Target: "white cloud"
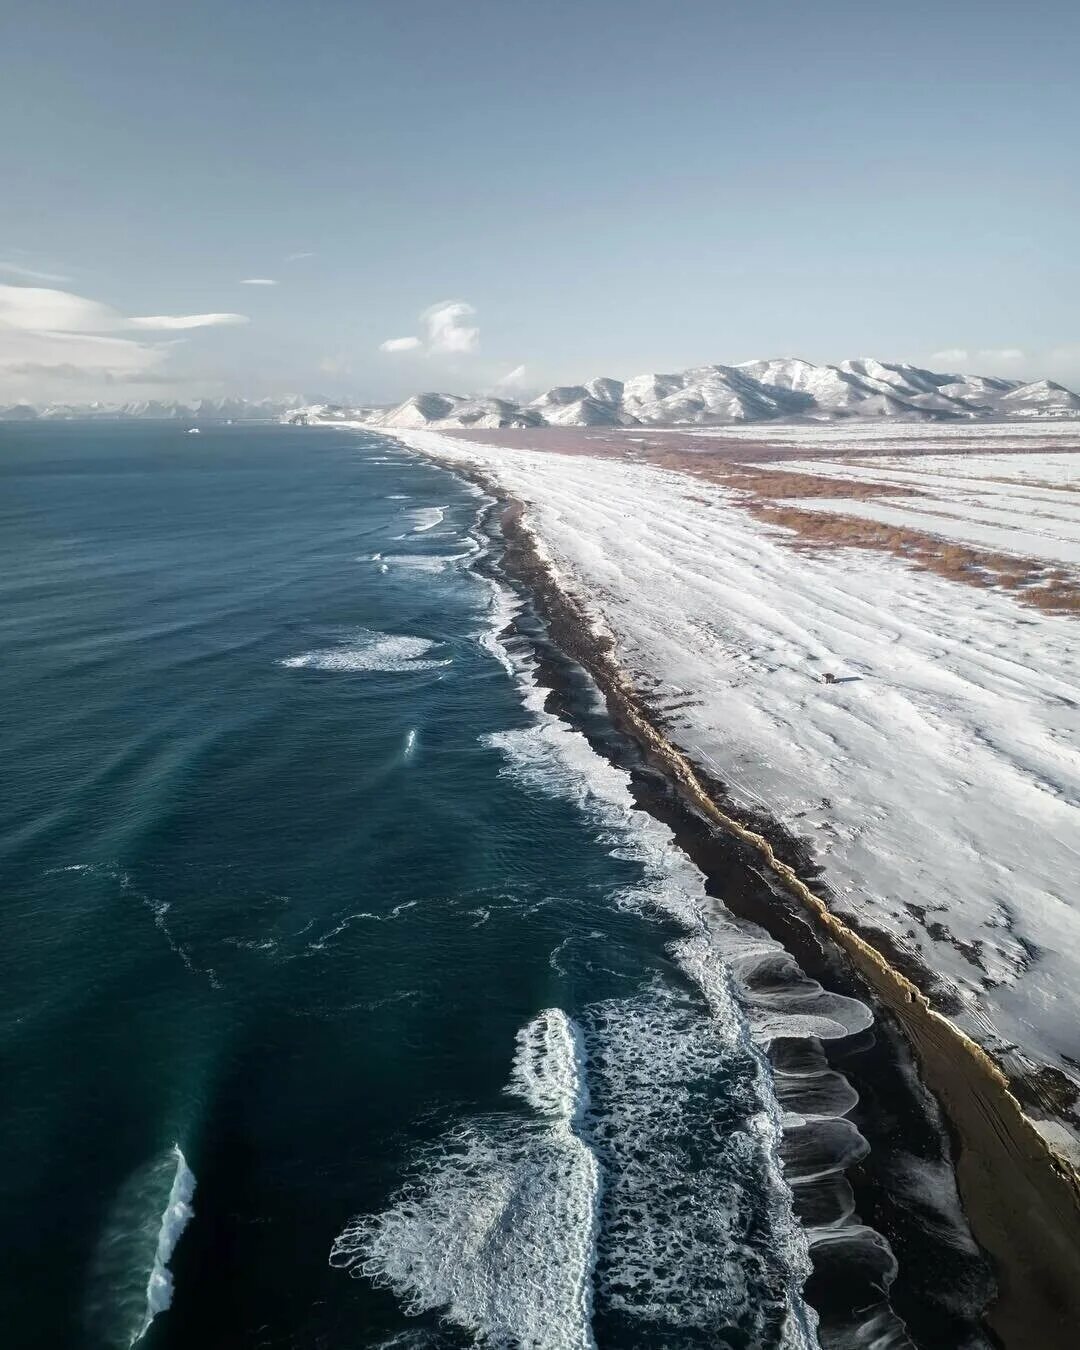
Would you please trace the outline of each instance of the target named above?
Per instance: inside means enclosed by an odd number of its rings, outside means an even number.
[[[1023,350],[1015,348],[1005,348],[1003,349],[982,349],[976,355],[978,360],[1012,364],[1024,360],[1026,355]]]
[[[252,286],[258,286],[273,287],[279,284],[277,280],[273,279],[255,277],[257,278],[250,278],[242,279],[240,284]]]
[[[49,288],[16,286],[0,284],[0,326],[23,331],[84,332],[100,332],[121,328],[124,323],[123,317],[108,306],[70,293]]]
[[[956,364],[974,367],[982,364],[998,365],[1007,364],[1012,365],[1026,360],[1026,352],[1017,348],[984,349],[973,350],[954,348],[932,353],[930,359],[952,365]]]
[[[164,345],[143,343],[129,339],[74,332],[38,332],[7,328],[0,322],[0,389],[11,380],[30,381],[30,389],[44,381],[60,380],[67,384],[77,380],[107,384],[148,377],[160,367],[168,352]]]
[[[387,352],[398,352],[415,350],[423,345],[420,338],[415,336],[408,336],[399,338],[388,339],[379,344],[379,350]]]
[[[124,326],[142,330],[182,330],[205,327],[228,326],[250,323],[248,316],[234,313],[207,313],[191,315],[167,315],[136,317],[127,320]]]
[[[476,314],[474,307],[463,301],[446,301],[430,307],[422,312],[419,317],[426,337],[413,336],[389,339],[379,344],[379,350],[387,352],[415,351],[421,349],[428,355],[473,353],[479,346],[479,328],[463,322]]]
[[[316,256],[315,252],[307,251],[300,251],[289,254],[284,257],[284,262],[293,262],[312,258]]]
[[[5,261],[0,263],[0,273],[16,276],[31,280],[54,282],[66,282],[70,280],[68,276],[37,270],[14,263]]]
[[[522,364],[509,371],[496,381],[496,388],[503,389],[508,389],[520,387],[525,383],[526,367]]]
[[[30,398],[58,383],[80,397],[96,391],[96,386],[153,381],[168,382],[168,375],[158,372],[175,341],[155,341],[121,335],[132,330],[168,331],[247,322],[246,316],[229,314],[169,315],[129,318],[107,304],[54,288],[0,284],[0,388]],[[83,389],[71,388],[81,380]]]
[[[473,317],[476,312],[473,306],[461,301],[448,301],[432,306],[420,316],[427,330],[429,350],[436,353],[468,353],[477,350],[479,343],[479,328],[465,324],[461,321]]]

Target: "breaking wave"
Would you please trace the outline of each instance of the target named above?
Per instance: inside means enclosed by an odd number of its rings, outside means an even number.
[[[594,1350],[591,1322],[591,1276],[595,1257],[599,1169],[595,1156],[578,1133],[586,1099],[581,1032],[559,1009],[544,1011],[519,1032],[508,1091],[532,1108],[527,1116],[497,1115],[470,1121],[430,1146],[420,1158],[416,1173],[383,1213],[354,1219],[332,1244],[330,1264],[392,1290],[410,1315],[435,1310],[492,1347],[530,1346],[537,1350]]]
[[[169,1265],[175,1246],[194,1212],[192,1205],[196,1181],[179,1146],[174,1144],[175,1171],[167,1203],[161,1218],[153,1264],[147,1283],[145,1316],[138,1337],[145,1334],[155,1316],[170,1306],[173,1294],[173,1280]]]
[[[167,1152],[134,1173],[120,1190],[96,1252],[91,1271],[91,1300],[88,1310],[88,1322],[104,1343],[126,1350],[143,1339],[154,1319],[171,1305],[174,1289],[170,1264],[175,1248],[194,1213],[193,1200],[197,1182],[179,1146],[174,1144]]]
[[[417,508],[409,512],[409,517],[413,522],[413,533],[422,533],[434,528],[443,522],[448,508],[444,507],[433,507]]]

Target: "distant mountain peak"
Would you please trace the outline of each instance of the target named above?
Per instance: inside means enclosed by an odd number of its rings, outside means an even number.
[[[1061,417],[1080,413],[1080,397],[1047,379],[1028,384],[999,377],[938,373],[910,363],[885,361],[865,356],[823,366],[798,357],[756,359],[733,365],[701,365],[679,372],[648,372],[623,381],[600,376],[583,384],[559,385],[520,407],[505,400],[464,400],[457,396],[420,395],[376,417],[376,424],[387,426],[540,425],[588,426],[679,425],[719,426],[789,419],[821,421],[887,417],[918,421],[1008,417]],[[452,407],[440,414],[438,404],[422,402],[438,397],[457,398]]]
[[[323,404],[304,406],[300,398],[251,400],[232,398],[200,399],[191,401],[147,400],[115,404],[12,406],[0,409],[2,419],[97,417],[196,422],[271,420],[351,420],[384,427],[483,428],[543,426],[722,426],[785,420],[822,421],[883,418],[924,421],[988,418],[1080,418],[1080,396],[1050,378],[1029,382],[1001,377],[935,372],[912,364],[860,357],[822,366],[798,357],[758,358],[733,365],[701,365],[674,372],[646,372],[624,381],[603,375],[579,384],[559,385],[523,404],[502,396],[478,396],[432,391],[419,392],[391,409]]]

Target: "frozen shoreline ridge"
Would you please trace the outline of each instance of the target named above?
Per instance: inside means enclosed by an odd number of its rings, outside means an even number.
[[[579,602],[678,746],[725,784],[735,803],[767,814],[811,847],[835,912],[865,931],[879,930],[923,972],[924,991],[1016,1079],[1026,1079],[1037,1125],[1054,1145],[1077,1156],[1080,1148],[1068,1121],[1070,1086],[1079,1083],[1074,1033],[1080,1010],[1080,904],[1067,891],[1080,869],[1080,706],[1074,620],[1030,611],[1002,592],[967,587],[914,571],[887,555],[843,549],[806,555],[782,544],[778,531],[749,517],[729,490],[650,465],[476,444],[430,432],[397,432],[401,441],[446,460],[476,465],[523,503],[525,521],[564,588]],[[823,686],[823,672],[835,673],[839,683]]]

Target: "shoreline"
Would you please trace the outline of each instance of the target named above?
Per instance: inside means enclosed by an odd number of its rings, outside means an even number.
[[[555,581],[523,519],[523,505],[484,474],[455,465],[497,501],[511,571],[531,592],[557,646],[589,673],[604,694],[613,721],[663,775],[684,808],[716,832],[749,848],[811,927],[818,940],[838,949],[872,993],[876,1011],[885,1010],[894,1020],[917,1062],[920,1078],[942,1110],[955,1144],[954,1172],[965,1215],[978,1244],[992,1259],[999,1287],[985,1314],[984,1324],[1007,1350],[1024,1350],[1036,1343],[1044,1350],[1071,1348],[1080,1314],[1080,1186],[1072,1169],[1056,1155],[1025,1115],[999,1066],[973,1041],[933,1008],[920,990],[858,931],[838,918],[812,889],[813,869],[781,828],[763,818],[742,819],[724,798],[722,788],[670,742],[611,655],[610,644],[596,636],[570,596]]]

